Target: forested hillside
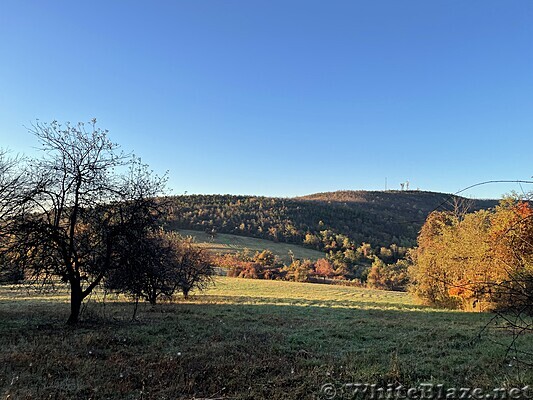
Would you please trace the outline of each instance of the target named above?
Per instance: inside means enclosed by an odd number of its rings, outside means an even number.
[[[395,245],[409,247],[415,245],[417,235],[428,214],[435,210],[451,210],[459,204],[463,206],[468,205],[470,211],[493,207],[497,202],[493,200],[468,200],[461,197],[440,193],[416,191],[340,191],[328,193],[320,193],[297,198],[274,198],[247,196],[221,195],[193,195],[172,197],[172,220],[171,225],[177,228],[228,233],[267,239],[275,241],[300,244],[326,251],[350,247],[342,244],[346,240],[358,245],[365,242],[375,247]]]

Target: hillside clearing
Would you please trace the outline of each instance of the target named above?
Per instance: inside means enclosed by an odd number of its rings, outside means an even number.
[[[199,245],[216,254],[236,253],[247,249],[253,252],[266,250],[270,250],[281,259],[286,262],[290,262],[289,252],[292,251],[296,259],[309,259],[315,261],[320,258],[326,257],[324,253],[311,249],[296,245],[284,243],[279,243],[267,240],[228,234],[217,233],[214,237],[203,232],[191,230],[185,230],[179,229],[178,232],[185,236],[193,236]]]

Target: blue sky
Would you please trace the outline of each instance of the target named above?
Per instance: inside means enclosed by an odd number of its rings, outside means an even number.
[[[341,189],[383,189],[387,178],[389,188],[399,188],[399,183],[408,179],[413,189],[454,192],[477,182],[495,179],[530,179],[533,174],[532,158],[533,124],[533,1],[456,0],[386,1],[252,1],[92,1],[88,2],[1,0],[0,13],[0,146],[31,154],[35,142],[24,127],[36,120],[87,121],[96,116],[100,127],[109,129],[112,139],[140,156],[158,172],[169,170],[172,193],[223,193],[289,196]],[[464,192],[471,197],[498,197],[510,190],[521,190],[517,185],[491,185]]]

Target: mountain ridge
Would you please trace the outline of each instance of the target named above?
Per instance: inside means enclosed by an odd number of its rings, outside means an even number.
[[[318,192],[300,196],[291,197],[292,199],[313,200],[319,199],[322,196],[332,196],[337,197],[341,195],[348,196],[352,196],[351,201],[360,201],[365,199],[360,198],[371,195],[420,195],[443,196],[475,201],[485,201],[496,202],[500,200],[486,198],[474,199],[451,193],[430,191],[418,190],[337,190],[335,191]],[[360,196],[356,198],[353,198],[354,195]],[[338,199],[338,201],[345,201],[347,200]]]

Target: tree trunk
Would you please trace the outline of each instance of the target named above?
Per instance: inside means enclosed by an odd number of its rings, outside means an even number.
[[[154,288],[149,292],[148,299],[151,306],[155,306],[157,302],[157,298],[158,294],[157,293],[157,289]]]
[[[72,281],[71,284],[71,313],[67,321],[67,325],[76,325],[78,322],[83,296],[80,283],[79,281]]]
[[[133,312],[132,321],[135,321],[138,307],[139,300],[139,296],[135,296],[135,301],[134,310]]]

